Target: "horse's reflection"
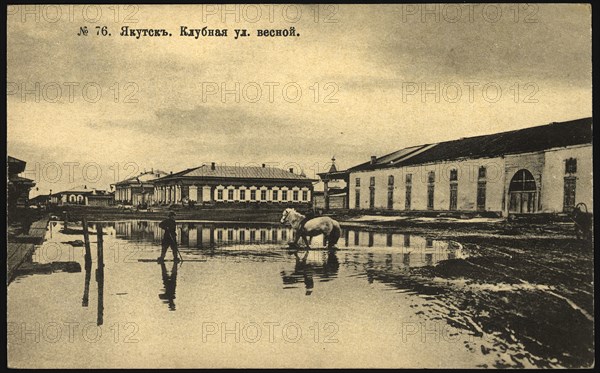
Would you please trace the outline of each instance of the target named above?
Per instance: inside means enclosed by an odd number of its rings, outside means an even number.
[[[161,300],[168,305],[169,311],[175,311],[175,305],[174,301],[175,297],[177,276],[177,262],[173,262],[173,266],[170,275],[168,274],[166,266],[164,262],[161,262],[162,277],[164,288],[164,293],[158,295]]]
[[[281,275],[284,285],[292,285],[302,281],[305,286],[305,295],[309,296],[312,294],[314,286],[314,281],[313,277],[316,275],[323,282],[328,281],[332,278],[335,278],[339,269],[339,261],[334,250],[328,252],[326,259],[321,266],[314,263],[307,262],[309,251],[306,251],[304,255],[301,257],[294,251],[295,261],[294,271],[288,274],[286,271],[281,271]]]

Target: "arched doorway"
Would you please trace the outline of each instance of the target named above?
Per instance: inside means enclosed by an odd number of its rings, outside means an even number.
[[[509,188],[509,198],[510,196],[509,212],[520,213],[533,213],[536,209],[537,193],[536,182],[531,172],[525,169],[521,169],[515,173],[511,180]]]

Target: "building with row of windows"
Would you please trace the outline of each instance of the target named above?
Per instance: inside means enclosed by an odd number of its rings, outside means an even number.
[[[154,190],[152,199],[154,204],[175,204],[182,203],[209,204],[213,205],[217,204],[274,204],[283,203],[287,204],[310,205],[312,198],[314,180],[308,178],[302,173],[297,175],[292,168],[288,171],[263,165],[259,167],[225,166],[212,163],[202,165],[198,167],[171,174],[153,181]]]
[[[151,170],[143,172],[136,176],[134,176],[111,185],[115,188],[115,199],[116,203],[129,204],[136,206],[152,203],[154,190],[154,186],[153,181],[162,177],[170,175],[166,172],[158,170]]]
[[[99,190],[94,188],[87,188],[87,185],[80,185],[67,190],[52,194],[49,195],[49,202],[55,205],[74,205],[97,206],[111,206],[114,202],[114,193],[103,190]]]
[[[506,215],[510,213],[569,212],[580,202],[585,204],[589,212],[593,210],[592,195],[592,117],[576,120],[550,124],[513,131],[430,144],[408,147],[380,157],[372,156],[371,160],[344,171],[320,175],[323,179],[342,178],[347,182],[348,193],[347,208],[358,209],[368,209],[454,211],[486,211]]]

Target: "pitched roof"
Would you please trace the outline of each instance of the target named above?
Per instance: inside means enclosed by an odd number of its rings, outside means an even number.
[[[166,172],[158,170],[151,171],[147,171],[140,174],[118,182],[113,185],[136,184],[152,181],[157,179],[168,175]]]
[[[160,179],[161,181],[176,178],[200,178],[255,179],[297,180],[298,181],[312,181],[304,176],[280,169],[271,167],[237,166],[225,166],[215,165],[214,170],[211,167],[211,165],[204,164],[198,167],[189,169],[169,175]]]
[[[563,122],[555,123],[506,132],[466,138],[438,143],[416,146],[405,148],[378,158],[374,164],[366,162],[351,168],[347,171],[357,171],[422,164],[440,161],[449,161],[466,158],[481,158],[540,151],[555,148],[592,143],[592,117]]]
[[[53,195],[66,194],[70,193],[87,194],[91,194],[95,191],[94,190],[93,188],[89,188],[88,189],[86,185],[79,185],[74,187],[67,190],[55,193],[53,193]],[[104,190],[98,190],[97,188],[96,193],[98,195],[108,194],[108,192]]]

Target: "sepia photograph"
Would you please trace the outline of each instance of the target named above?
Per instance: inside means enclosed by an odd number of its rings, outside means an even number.
[[[264,4],[13,4],[6,6],[7,354],[8,368],[84,369],[95,368],[179,369],[185,368],[595,368],[592,69],[592,8],[590,3]]]

